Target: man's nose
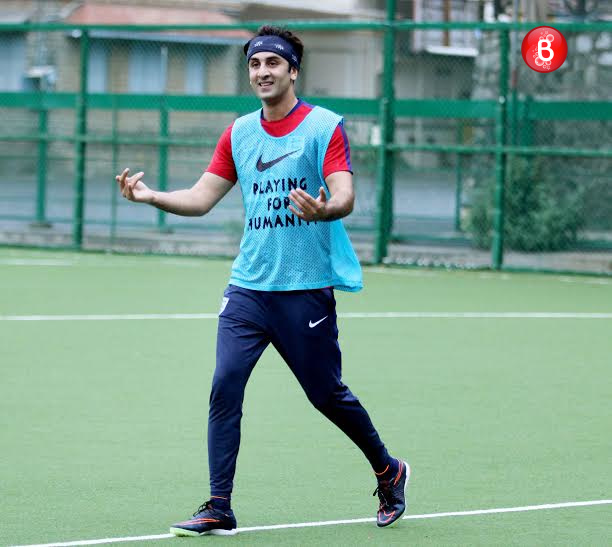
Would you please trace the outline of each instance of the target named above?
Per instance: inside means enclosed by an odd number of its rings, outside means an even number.
[[[269,68],[265,65],[262,64],[259,68],[257,72],[257,76],[260,78],[262,78],[269,75],[270,73]]]

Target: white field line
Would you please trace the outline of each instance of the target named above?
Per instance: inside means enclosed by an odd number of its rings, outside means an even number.
[[[430,318],[451,319],[612,319],[612,312],[592,313],[584,312],[344,312],[337,315],[342,319],[426,319]],[[218,319],[218,313],[159,313],[157,314],[100,314],[68,315],[0,315],[0,321],[107,321],[130,320],[195,320]]]
[[[0,260],[0,266],[22,266],[45,267],[52,267],[57,266],[66,267],[75,265],[74,261],[61,259],[36,259],[24,258],[20,259],[5,258]]]
[[[217,319],[219,314],[213,313],[189,314],[173,313],[175,314],[167,313],[163,314],[104,314],[82,315],[0,315],[0,321],[107,321],[130,320],[171,320],[178,319],[183,320],[206,319]]]
[[[76,257],[67,259],[57,258],[53,259],[45,258],[0,258],[0,266],[37,267],[76,267],[99,268],[108,268],[135,267],[140,266],[150,268],[150,264],[143,260],[136,260],[124,259],[120,261],[115,260],[104,262],[97,260],[93,257]],[[203,268],[203,261],[186,261],[166,259],[155,262],[160,265],[179,267],[194,267]]]
[[[558,279],[559,281],[564,283],[577,284],[600,285],[612,285],[612,280],[605,278],[597,279],[599,278],[581,278],[579,277],[575,278],[563,277]]]
[[[612,504],[612,500],[596,500],[592,501],[572,502],[515,507],[486,509],[466,511],[446,512],[403,516],[402,520],[409,520],[451,517],[471,516],[492,514],[521,512],[591,506]],[[142,541],[173,538],[172,534],[110,538],[87,540],[16,546],[14,547],[65,547],[114,543],[133,541]],[[328,526],[374,522],[374,517],[342,520],[284,524],[238,528],[239,533],[259,531]]]
[[[480,319],[484,318],[487,319],[612,319],[612,313],[552,312],[346,312],[337,314],[339,318],[410,318],[419,319],[423,318]]]

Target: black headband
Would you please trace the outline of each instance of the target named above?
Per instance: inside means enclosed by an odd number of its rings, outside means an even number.
[[[274,52],[288,61],[289,65],[294,67],[299,71],[301,59],[298,56],[294,48],[289,42],[278,36],[274,35],[266,35],[264,36],[257,36],[250,40],[246,56],[248,62],[255,53],[264,51],[267,52]]]

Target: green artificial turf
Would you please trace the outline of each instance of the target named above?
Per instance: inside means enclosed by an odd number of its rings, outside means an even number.
[[[410,461],[409,515],[612,498],[612,398],[612,319],[340,318],[339,323],[345,381],[360,398],[391,452]],[[114,320],[102,321],[0,321],[0,545],[56,542],[167,533],[169,524],[187,518],[209,494],[205,438],[209,389],[214,367],[216,320]],[[374,477],[360,451],[311,407],[280,357],[270,348],[265,352],[248,385],[244,408],[243,431],[233,503],[240,527],[374,517],[377,506]],[[229,273],[231,262],[190,258],[72,254],[3,249],[0,253],[0,316],[183,313],[216,313]],[[337,294],[339,312],[433,311],[612,312],[612,280],[598,278],[372,268],[365,271],[365,290],[358,294]],[[190,545],[206,541],[258,545],[606,545],[612,536],[612,505],[529,512],[406,520],[393,530],[378,530],[373,523],[249,532],[230,538],[165,539],[123,544]]]

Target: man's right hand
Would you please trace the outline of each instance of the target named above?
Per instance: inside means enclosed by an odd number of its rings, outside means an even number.
[[[129,177],[129,168],[126,168],[121,174],[115,177],[123,196],[127,199],[134,202],[152,203],[154,198],[154,192],[141,180],[144,175],[144,172],[139,172]]]

